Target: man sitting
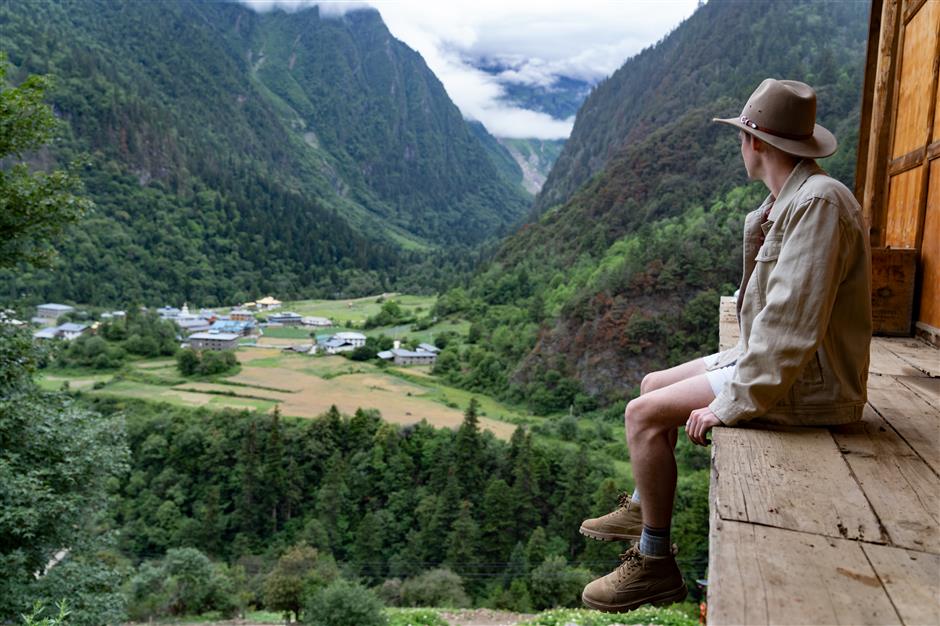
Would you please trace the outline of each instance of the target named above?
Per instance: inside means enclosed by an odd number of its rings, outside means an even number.
[[[832,425],[860,420],[866,396],[871,331],[870,258],[867,234],[856,199],[845,186],[828,176],[812,159],[832,155],[838,145],[832,133],[816,123],[816,93],[810,86],[797,81],[766,79],[752,94],[738,118],[713,120],[739,129],[744,166],[750,179],[763,181],[770,193],[762,205],[746,217],[744,229],[744,268],[738,304],[741,338],[736,348],[645,376],[639,397],[628,403],[625,414],[626,433],[637,488],[632,498],[622,498],[620,508],[600,518],[584,520],[581,534],[600,540],[639,540],[624,555],[617,570],[588,584],[581,595],[586,606],[606,611],[628,611],[646,603],[670,603],[682,600],[687,592],[670,544],[670,527],[677,474],[674,450],[680,425],[694,444],[707,445],[707,432],[715,426],[740,426],[752,420],[789,425]]]

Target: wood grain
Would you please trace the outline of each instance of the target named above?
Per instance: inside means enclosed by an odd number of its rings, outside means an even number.
[[[881,388],[869,386],[869,403],[899,434],[903,439],[931,468],[936,474],[940,475],[940,420],[940,409],[930,404],[918,395],[913,393],[904,393],[905,388],[898,383],[897,387]]]
[[[895,432],[874,410],[867,406],[862,422],[833,429],[833,436],[860,486],[887,534],[888,542],[903,547],[940,553],[940,481],[930,468]]]
[[[894,352],[890,351],[886,345],[885,338],[873,338],[871,343],[870,352],[871,363],[869,368],[870,380],[872,379],[871,374],[891,376],[924,376],[923,372],[898,356]]]
[[[709,624],[898,624],[900,619],[879,579],[858,543],[785,530],[721,520],[715,530],[723,547],[714,553],[709,564]]]
[[[712,470],[717,473],[716,505],[721,519],[749,522],[836,537],[881,541],[881,532],[875,516],[828,431],[823,429],[776,427],[774,431],[746,428],[723,428],[714,430],[715,462]]]
[[[863,544],[862,548],[876,571],[893,604],[905,624],[940,624],[940,555],[917,552],[892,547]]]
[[[872,340],[917,369],[924,375],[934,377],[940,376],[940,352],[919,339],[901,338],[880,338]]]

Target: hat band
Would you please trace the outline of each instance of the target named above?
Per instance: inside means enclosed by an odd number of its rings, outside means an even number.
[[[746,116],[741,115],[740,121],[748,127],[763,132],[782,138],[794,140],[805,140],[813,138],[813,133],[803,134],[786,133],[781,131],[777,131],[766,127],[761,126],[751,120]]]

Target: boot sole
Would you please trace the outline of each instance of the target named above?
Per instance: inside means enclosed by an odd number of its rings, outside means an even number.
[[[640,535],[630,535],[615,533],[606,533],[589,529],[583,526],[582,525],[579,529],[580,534],[590,538],[602,541],[635,541],[640,539]]]
[[[628,612],[646,604],[650,604],[656,606],[666,605],[682,601],[687,595],[687,588],[684,582],[679,588],[636,601],[623,604],[608,604],[589,599],[583,593],[581,598],[584,605],[599,611],[611,613],[617,613]]]

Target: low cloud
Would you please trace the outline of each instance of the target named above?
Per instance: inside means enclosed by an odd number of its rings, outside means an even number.
[[[555,3],[542,0],[448,0],[442,3],[431,0],[372,0],[368,2],[319,2],[307,0],[240,0],[258,11],[277,9],[292,11],[318,4],[323,15],[340,15],[369,6],[378,10],[393,35],[420,53],[466,118],[480,121],[495,136],[549,139],[567,138],[573,125],[573,119],[562,120],[503,102],[506,84],[515,83],[548,88],[562,75],[594,83],[609,75],[633,55],[661,39],[695,10],[698,0],[617,1],[583,0],[577,3]],[[474,67],[485,62],[494,62],[509,68],[493,76]]]

